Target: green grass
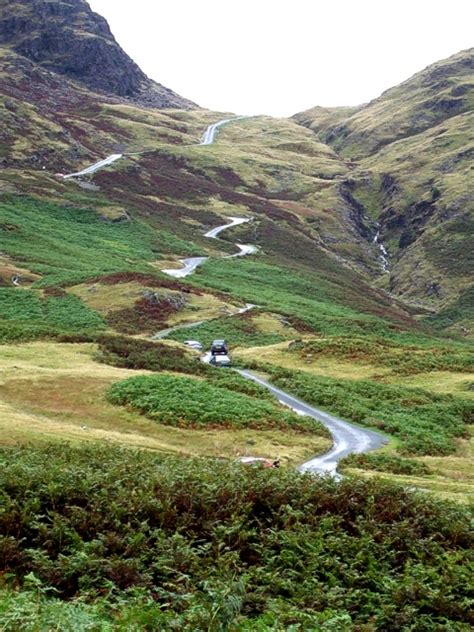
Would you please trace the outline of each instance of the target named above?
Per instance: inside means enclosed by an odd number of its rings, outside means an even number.
[[[390,335],[391,324],[381,318],[357,311],[335,301],[331,294],[331,288],[323,281],[319,284],[308,275],[293,270],[248,259],[236,261],[220,260],[212,260],[205,263],[190,280],[193,284],[197,284],[227,292],[243,300],[254,303],[260,307],[278,313],[291,316],[296,316],[317,332],[325,334],[356,333],[375,333]]]
[[[166,254],[200,254],[199,248],[166,231],[156,230],[140,220],[116,222],[103,220],[93,209],[70,206],[65,207],[33,199],[10,197],[0,201],[0,229],[3,252],[34,272],[45,276],[36,286],[59,285],[67,280],[79,281],[99,274],[129,270],[151,270],[146,264]]]
[[[193,427],[246,427],[263,429],[268,428],[291,428],[298,432],[313,432],[327,436],[327,432],[322,425],[279,409],[275,404],[235,390],[237,380],[230,384],[224,380],[217,380],[212,383],[188,377],[178,377],[167,375],[133,377],[112,385],[107,394],[110,403],[129,407],[160,423],[174,426]]]
[[[0,514],[0,572],[11,587],[0,590],[0,610],[4,632],[50,630],[195,630],[265,632],[269,630],[448,630],[466,632],[473,627],[469,558],[472,547],[471,510],[444,503],[377,480],[359,481],[348,478],[340,482],[284,470],[267,471],[209,460],[189,460],[107,447],[70,448],[58,446],[42,448],[13,448],[0,450],[0,494],[3,510]]]
[[[464,291],[459,298],[459,299],[449,306],[441,310],[438,314],[426,318],[427,322],[436,329],[444,329],[452,326],[459,321],[467,321],[470,327],[474,320],[474,286],[472,286]]]
[[[277,386],[313,404],[351,421],[379,429],[399,439],[401,452],[405,454],[428,455],[445,455],[453,453],[456,448],[455,438],[466,436],[467,424],[474,422],[474,403],[451,395],[434,394],[424,390],[384,384],[367,380],[348,380],[323,377],[301,372],[278,368],[268,365],[261,365],[263,369],[271,373],[271,381]]]
[[[82,303],[77,297],[72,295],[50,296],[43,298],[35,291],[18,288],[0,288],[0,342],[14,341],[18,339],[29,340],[49,334],[56,334],[62,332],[91,332],[100,330],[105,328],[105,324],[101,317]]]
[[[243,346],[248,347],[274,344],[289,339],[278,333],[266,333],[258,330],[257,326],[253,322],[249,314],[245,314],[240,316],[233,316],[214,319],[192,328],[193,329],[184,329],[175,331],[168,335],[167,338],[182,342],[191,338],[198,340],[203,344],[205,349],[209,349],[214,339],[225,339],[229,340],[232,346]]]
[[[441,340],[417,338],[413,336],[412,341],[408,336],[403,340],[399,338],[395,341],[369,335],[364,337],[358,336],[335,336],[311,340],[299,343],[294,349],[294,353],[309,354],[316,356],[328,356],[356,363],[367,363],[377,366],[391,368],[395,374],[410,375],[423,372],[440,371],[474,372],[474,358],[471,346],[454,341],[449,344]]]

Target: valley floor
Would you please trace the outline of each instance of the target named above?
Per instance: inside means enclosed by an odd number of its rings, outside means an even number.
[[[331,446],[331,440],[318,436],[297,434],[276,429],[265,430],[243,429],[197,429],[175,428],[159,424],[135,412],[112,405],[105,398],[106,389],[115,382],[137,375],[151,375],[151,371],[139,371],[116,368],[97,362],[94,358],[97,348],[92,344],[61,344],[49,342],[36,342],[27,344],[3,346],[0,361],[0,445],[67,441],[72,443],[98,441],[186,456],[205,456],[232,459],[249,453],[279,459],[290,465],[297,465],[315,455],[325,453]]]
[[[57,442],[84,443],[101,442],[185,456],[205,456],[232,459],[249,454],[281,459],[286,466],[297,466],[309,458],[329,450],[332,441],[323,437],[303,435],[281,430],[177,428],[159,424],[136,412],[112,405],[105,397],[107,389],[114,383],[136,375],[152,375],[150,371],[117,368],[96,361],[97,345],[47,342],[33,342],[19,345],[3,345],[0,361],[0,444],[6,445]],[[467,373],[445,372],[421,374],[407,378],[393,375],[389,369],[381,370],[375,365],[346,362],[326,356],[303,362],[287,351],[288,342],[265,347],[241,348],[235,351],[235,357],[241,359],[257,357],[275,366],[296,369],[317,376],[322,375],[353,380],[375,377],[385,383],[419,386],[435,392],[459,394],[463,386],[474,379],[474,375]],[[438,497],[466,502],[474,499],[474,432],[470,438],[456,439],[456,453],[446,456],[421,456],[412,458],[428,466],[430,475],[414,476],[366,470],[351,466],[344,467],[344,473],[366,477],[379,476],[407,486],[435,493]],[[397,438],[377,452],[384,454],[395,454],[399,445]],[[463,395],[473,399],[474,392],[463,390]]]

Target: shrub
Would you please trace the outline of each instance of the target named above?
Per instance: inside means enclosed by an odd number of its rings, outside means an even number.
[[[198,357],[178,347],[171,347],[162,343],[110,335],[103,335],[98,338],[98,349],[97,360],[120,368],[143,369],[157,372],[165,370],[191,374],[207,375],[214,371],[206,364],[200,362]]]
[[[192,378],[165,375],[138,376],[113,384],[108,391],[108,400],[113,404],[126,405],[161,423],[177,426],[211,426],[224,427],[228,426],[266,428],[290,428],[298,432],[310,432],[327,436],[327,430],[319,423],[279,409],[274,403],[255,398],[241,392],[230,390],[217,380],[213,383]]]
[[[419,461],[412,459],[402,458],[394,455],[382,454],[351,454],[340,461],[339,465],[340,469],[349,468],[353,467],[367,470],[371,470],[383,472],[389,472],[394,474],[418,476],[430,475],[431,471],[427,465]]]
[[[105,323],[99,315],[81,302],[77,297],[72,295],[48,296],[44,298],[34,291],[15,288],[0,288],[0,332],[0,340],[4,342],[32,340],[41,337],[58,335],[62,332],[91,332],[100,330],[105,328]]]
[[[474,371],[474,361],[472,351],[468,346],[452,343],[448,346],[445,342],[434,340],[429,344],[421,345],[422,339],[417,345],[414,339],[411,344],[372,336],[331,336],[302,343],[293,349],[303,355],[327,355],[353,362],[364,362],[390,368],[396,373],[404,375],[433,371],[458,371],[470,372]]]
[[[0,593],[0,612],[7,631],[48,629],[52,625],[91,625],[91,629],[236,630],[300,629],[305,630],[369,630],[380,631],[410,629],[468,631],[474,623],[468,562],[473,547],[472,511],[375,480],[341,480],[299,474],[288,470],[256,470],[207,459],[188,460],[104,446],[77,448],[56,446],[43,448],[12,448],[0,450],[0,574],[26,589],[28,593]],[[97,616],[105,627],[98,627]]]

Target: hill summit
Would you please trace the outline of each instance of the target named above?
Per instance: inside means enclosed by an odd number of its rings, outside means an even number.
[[[93,90],[128,98],[141,105],[163,108],[175,108],[186,109],[197,107],[193,103],[147,77],[117,43],[105,19],[92,11],[86,0],[0,0],[0,45],[11,49],[46,69],[65,76],[83,84]]]

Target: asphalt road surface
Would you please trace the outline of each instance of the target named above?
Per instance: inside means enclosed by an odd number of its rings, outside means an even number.
[[[337,466],[339,461],[346,456],[353,453],[365,453],[378,448],[387,443],[387,439],[377,432],[356,426],[316,408],[295,397],[290,395],[251,372],[246,370],[236,370],[241,375],[266,388],[283,404],[289,407],[296,413],[309,416],[323,423],[331,432],[334,444],[332,449],[324,455],[315,457],[304,463],[298,469],[302,472],[311,472],[317,474],[330,474],[337,477]]]
[[[180,262],[183,267],[178,269],[162,269],[162,272],[176,278],[183,278],[193,273],[197,267],[203,264],[207,259],[207,257],[196,257],[192,258],[181,259]],[[229,222],[208,231],[204,236],[211,239],[217,239],[221,232],[229,228],[251,221],[251,218],[247,218],[231,217]],[[252,245],[246,245],[236,244],[240,251],[240,252],[234,255],[230,255],[230,257],[244,256],[253,254],[257,251],[257,247]]]
[[[237,117],[233,117],[228,119],[224,119],[215,123],[210,125],[206,130],[199,145],[211,145],[215,140],[216,135],[220,127],[232,121],[237,120],[243,119],[249,117],[242,116]]]
[[[225,230],[234,226],[240,225],[251,221],[251,218],[233,217],[228,218],[231,220],[229,223],[219,226],[207,232],[204,236],[207,238],[217,239],[220,233]]]
[[[177,278],[183,278],[193,273],[196,268],[204,263],[207,259],[207,257],[196,257],[190,258],[181,259],[180,262],[184,267],[177,269],[166,269],[160,270],[164,273],[170,276]]]
[[[64,175],[62,179],[67,179],[84,176],[85,175],[91,174],[115,162],[123,157],[123,154],[112,154],[106,158],[92,165],[81,171],[72,174]]]

